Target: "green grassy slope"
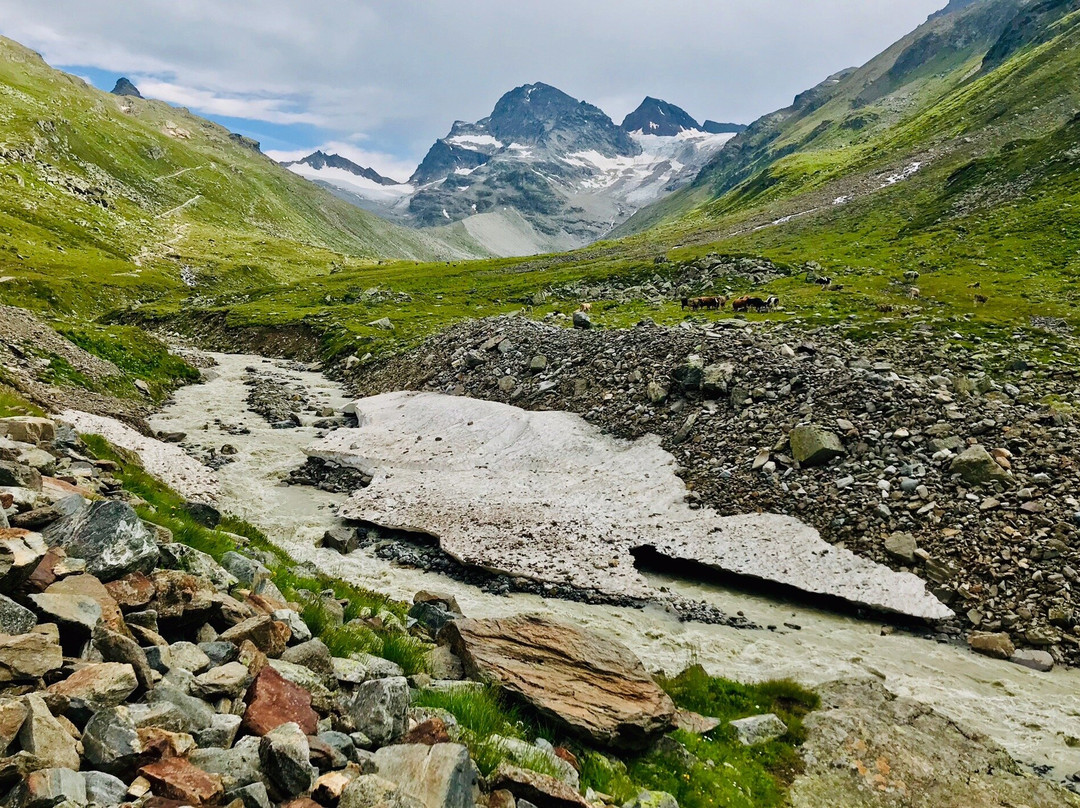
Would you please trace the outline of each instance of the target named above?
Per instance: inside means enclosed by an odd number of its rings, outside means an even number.
[[[484,254],[462,229],[420,233],[390,224],[352,206],[287,171],[221,127],[160,102],[116,97],[93,89],[80,80],[49,68],[36,54],[9,40],[0,41],[0,301],[45,311],[90,314],[183,287],[183,277],[201,291],[330,271],[333,266],[360,265],[381,258],[410,259],[467,258]]]

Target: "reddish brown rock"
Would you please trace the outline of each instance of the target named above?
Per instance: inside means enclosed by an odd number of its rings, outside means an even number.
[[[504,789],[500,789],[491,793],[488,797],[487,808],[516,808],[516,801],[512,793]]]
[[[142,572],[134,572],[119,579],[104,585],[107,591],[122,609],[129,610],[139,610],[145,608],[152,600],[157,592],[152,580]]]
[[[8,493],[0,493],[0,508],[7,509],[11,508],[14,503],[14,498],[12,494]]]
[[[422,722],[404,735],[397,743],[409,745],[420,745],[433,746],[437,744],[452,742],[445,723],[437,717]]]
[[[534,616],[518,616],[513,618],[481,620],[463,619],[447,624],[440,636],[446,638],[471,677],[499,685],[508,694],[525,702],[547,719],[581,737],[614,749],[641,750],[674,727],[675,705],[628,648],[605,636]]]
[[[238,661],[247,667],[249,672],[253,676],[257,676],[268,664],[268,657],[262,652],[249,640],[244,640],[239,647]]]
[[[309,798],[304,797],[300,797],[282,804],[281,808],[323,808],[316,802]]]
[[[44,592],[47,588],[60,578],[56,568],[66,560],[66,553],[61,547],[51,547],[28,578],[27,587],[27,592]]]
[[[270,598],[263,595],[249,594],[245,601],[257,614],[264,615],[272,615],[274,612],[288,607],[287,603]]]
[[[224,790],[221,776],[209,774],[182,758],[168,758],[143,767],[139,773],[149,781],[155,796],[170,800],[178,800],[192,806],[202,806],[215,804],[223,797]]]
[[[565,747],[559,746],[560,747],[555,747],[553,751],[556,756],[570,764],[577,772],[581,773],[581,767],[580,763],[574,754]]]
[[[261,615],[247,620],[229,629],[220,635],[219,640],[231,642],[239,646],[245,641],[250,641],[261,651],[271,658],[277,658],[283,653],[291,636],[291,631],[286,623],[273,620],[269,615]]]
[[[591,808],[589,803],[573,788],[564,782],[553,777],[517,767],[504,762],[488,778],[489,787],[494,791],[501,790],[509,791],[517,800],[526,800],[533,803],[540,808]]]
[[[287,680],[268,665],[261,670],[248,690],[245,701],[248,706],[244,716],[243,728],[252,735],[262,736],[284,724],[292,722],[298,724],[305,735],[313,735],[317,733],[318,716],[311,706],[311,695],[307,690]]]

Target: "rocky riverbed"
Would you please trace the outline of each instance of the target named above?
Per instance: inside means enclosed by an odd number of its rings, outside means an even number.
[[[304,451],[326,433],[312,425],[274,430],[264,417],[247,410],[248,367],[284,374],[309,388],[312,397],[338,409],[351,401],[342,388],[320,374],[253,357],[216,355],[218,364],[208,383],[179,391],[175,403],[154,419],[154,427],[166,433],[187,432],[186,444],[197,453],[230,441],[237,450],[235,460],[217,471],[223,505],[261,526],[298,560],[309,561],[324,572],[407,600],[420,589],[443,589],[454,595],[467,615],[484,618],[534,612],[592,629],[629,645],[650,670],[678,671],[694,659],[715,673],[748,680],[788,676],[813,685],[848,677],[873,677],[892,693],[934,708],[943,715],[1002,744],[1016,759],[1060,779],[1080,768],[1070,739],[1080,737],[1080,682],[1075,671],[1059,669],[1047,674],[971,653],[958,643],[935,643],[879,623],[693,581],[648,572],[649,582],[691,602],[704,600],[720,611],[745,618],[767,630],[752,631],[685,621],[657,606],[638,609],[573,602],[521,593],[498,596],[450,578],[400,566],[381,556],[375,545],[344,555],[321,545],[325,532],[341,525],[334,512],[346,500],[343,494],[283,485],[285,478],[304,462]]]
[[[922,333],[850,340],[842,327],[808,329],[737,321],[687,322],[677,329],[645,324],[631,330],[573,330],[517,317],[465,323],[390,361],[355,370],[353,381],[365,395],[408,389],[472,396],[535,410],[569,410],[618,437],[635,438],[654,433],[677,460],[694,497],[723,515],[770,512],[794,516],[817,528],[828,543],[925,579],[936,596],[959,614],[952,630],[1008,634],[1009,642],[1060,663],[1080,661],[1076,595],[1080,566],[1080,430],[1055,403],[1073,397],[1078,373],[1054,337],[1037,344],[1004,345]],[[925,341],[920,350],[911,350],[912,339]]]

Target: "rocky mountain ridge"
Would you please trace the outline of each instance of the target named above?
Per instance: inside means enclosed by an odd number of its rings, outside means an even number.
[[[406,184],[361,188],[353,179],[327,172],[323,158],[305,159],[305,166],[290,164],[292,169],[331,188],[353,202],[402,223],[426,228],[457,222],[498,255],[526,254],[579,247],[601,237],[639,208],[688,183],[738,127],[720,125],[705,129],[680,108],[649,97],[624,125],[617,126],[602,110],[544,83],[521,86],[500,97],[491,115],[477,122],[456,121],[447,136],[435,142]]]

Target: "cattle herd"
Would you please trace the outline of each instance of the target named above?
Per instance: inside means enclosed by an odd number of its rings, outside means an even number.
[[[729,301],[734,312],[743,312],[756,311],[760,313],[765,313],[779,308],[780,304],[779,297],[771,296],[766,299],[754,296],[742,296],[732,299],[725,296],[686,298],[681,300],[682,308],[694,311],[703,310],[719,310],[725,308]]]

